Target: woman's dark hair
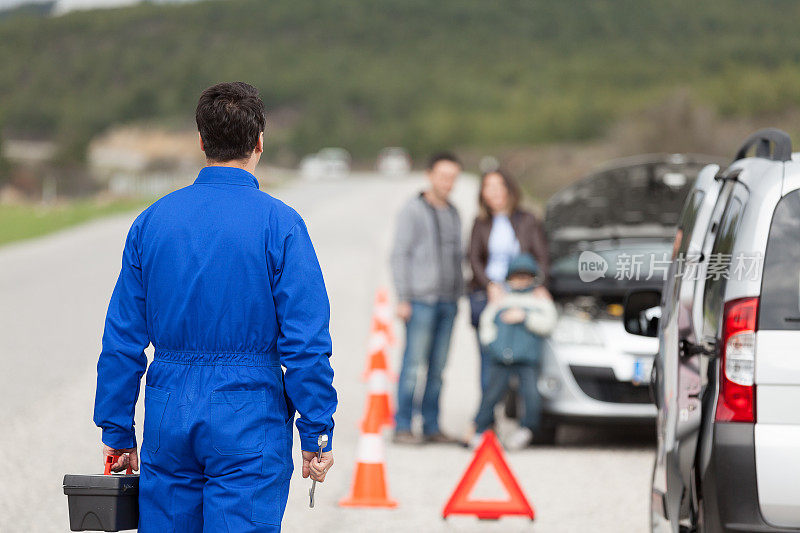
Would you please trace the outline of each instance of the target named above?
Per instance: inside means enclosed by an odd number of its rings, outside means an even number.
[[[260,134],[265,130],[266,122],[265,106],[256,88],[244,82],[219,83],[202,92],[196,110],[196,123],[203,143],[206,159],[220,162],[247,159],[256,147]]]
[[[484,218],[490,218],[493,214],[483,198],[483,193],[487,177],[494,174],[499,175],[502,179],[508,193],[509,213],[513,213],[518,209],[521,198],[521,192],[518,184],[512,176],[503,170],[498,169],[487,172],[482,175],[479,190],[478,200],[479,208],[479,217]]]

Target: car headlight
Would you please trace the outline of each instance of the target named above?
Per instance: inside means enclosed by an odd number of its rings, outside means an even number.
[[[558,377],[550,376],[542,376],[537,383],[537,387],[541,395],[547,398],[554,398],[561,389],[561,381]]]

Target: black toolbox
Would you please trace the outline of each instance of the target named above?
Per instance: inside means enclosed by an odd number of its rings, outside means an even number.
[[[63,481],[63,489],[68,498],[70,525],[71,531],[119,531],[138,528],[138,474],[116,475],[74,475],[66,474]]]

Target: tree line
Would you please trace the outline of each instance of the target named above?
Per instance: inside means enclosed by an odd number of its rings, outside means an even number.
[[[220,80],[245,80],[259,87],[270,114],[270,150],[298,157],[328,145],[344,146],[357,157],[372,157],[384,145],[402,145],[418,156],[443,147],[492,147],[587,139],[601,135],[610,122],[681,87],[725,117],[783,112],[800,104],[800,34],[794,27],[800,16],[800,2],[785,0],[674,0],[574,0],[566,3],[547,0],[377,0],[327,0],[323,2],[296,0],[222,0],[178,5],[141,5],[130,8],[71,13],[60,17],[21,15],[0,19],[0,126],[5,137],[56,139],[63,162],[81,162],[90,139],[116,123],[150,122],[190,128],[196,99],[202,89]]]

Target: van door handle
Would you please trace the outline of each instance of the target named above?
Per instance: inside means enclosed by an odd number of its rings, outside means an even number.
[[[679,342],[680,355],[683,357],[690,357],[696,355],[714,355],[715,351],[716,341],[707,341],[700,344],[696,344],[688,341],[682,338]]]
[[[685,339],[681,339],[679,343],[680,355],[684,357],[688,357],[702,353],[706,350],[700,345],[696,344],[690,342]]]

